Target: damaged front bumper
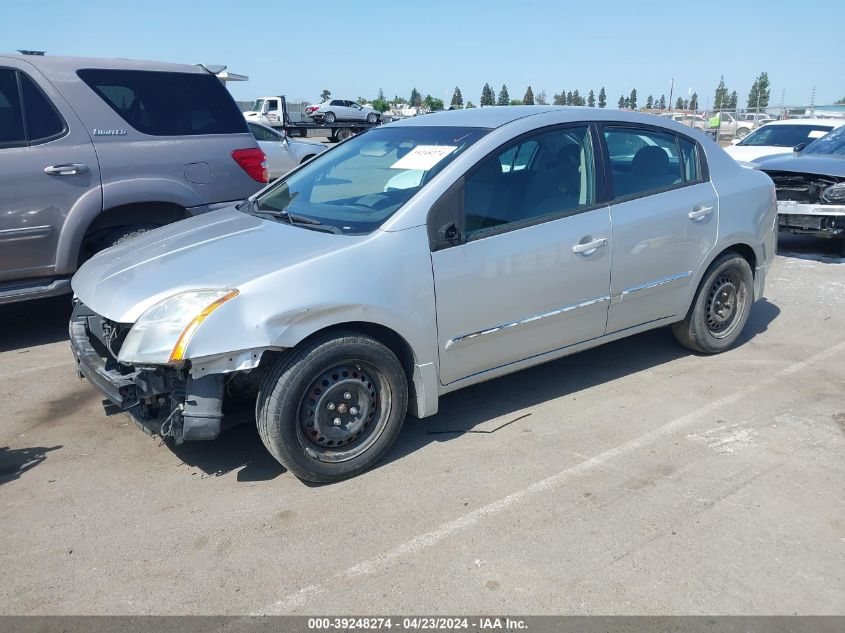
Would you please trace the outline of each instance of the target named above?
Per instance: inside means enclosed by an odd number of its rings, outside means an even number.
[[[76,360],[78,376],[88,380],[115,408],[128,413],[142,430],[151,434],[173,437],[177,445],[187,440],[212,440],[220,434],[225,380],[221,373],[193,377],[185,366],[132,367],[117,362],[114,346],[119,345],[130,326],[109,321],[78,302],[74,307],[69,326],[71,347]]]
[[[805,233],[828,236],[845,236],[845,205],[817,203],[803,203],[791,201],[778,201],[778,225],[781,229],[798,233]]]

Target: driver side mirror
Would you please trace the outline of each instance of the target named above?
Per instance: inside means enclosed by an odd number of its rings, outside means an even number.
[[[801,151],[807,146],[807,142],[803,142],[793,147],[793,152],[797,153]]]

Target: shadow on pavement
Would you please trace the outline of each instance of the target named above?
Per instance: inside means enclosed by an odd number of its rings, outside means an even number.
[[[0,447],[0,485],[4,484],[19,478],[22,474],[45,461],[48,452],[62,448],[61,444],[53,447],[35,447],[16,449],[12,449],[8,446]]]
[[[68,340],[68,324],[72,309],[70,294],[50,298],[27,301],[0,306],[0,352],[12,351],[45,344]]]
[[[798,235],[781,232],[778,236],[778,255],[786,258],[803,259],[830,264],[845,264],[845,238],[821,238],[808,235]]]

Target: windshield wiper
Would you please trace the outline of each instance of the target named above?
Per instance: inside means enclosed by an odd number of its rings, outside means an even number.
[[[317,219],[290,213],[289,211],[279,210],[263,209],[258,206],[257,201],[248,199],[236,208],[250,214],[259,215],[265,215],[286,220],[292,225],[300,225],[336,234],[342,234],[342,231],[337,227],[325,225]]]

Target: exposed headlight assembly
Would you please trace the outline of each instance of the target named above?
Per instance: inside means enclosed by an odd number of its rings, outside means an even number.
[[[130,330],[120,350],[118,361],[129,364],[161,364],[181,362],[184,358],[185,350],[191,338],[204,319],[224,303],[237,296],[239,291],[228,289],[204,289],[185,291],[166,298],[144,312]]]
[[[823,201],[835,204],[841,204],[845,203],[845,182],[841,182],[827,187],[822,191],[821,197]]]

